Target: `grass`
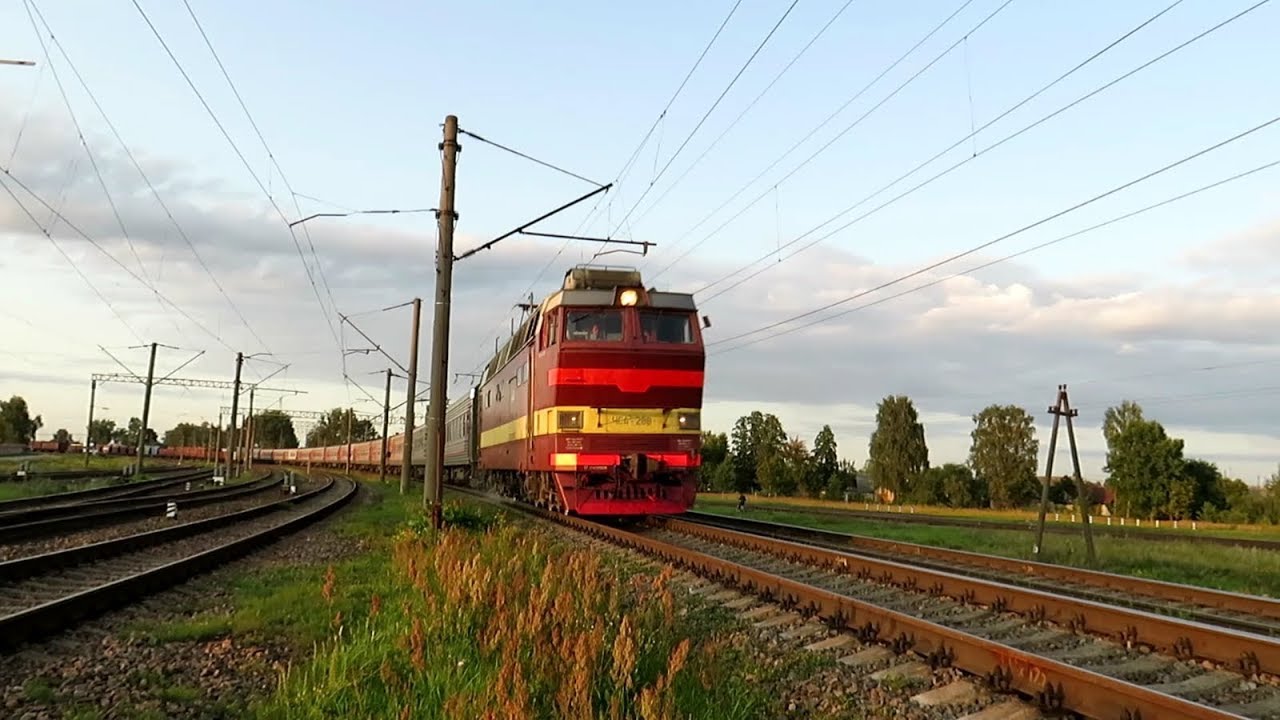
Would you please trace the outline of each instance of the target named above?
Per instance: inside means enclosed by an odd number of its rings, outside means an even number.
[[[1003,510],[983,508],[953,508],[942,506],[908,504],[916,516],[934,516],[942,518],[964,518],[1019,525],[1038,519],[1038,510],[1017,509]],[[1280,539],[1280,526],[1265,525],[1212,523],[1196,521],[1196,529],[1192,531],[1190,522],[1182,520],[1177,528],[1182,531],[1231,537]],[[799,497],[773,497],[753,496],[747,504],[787,509],[813,508],[836,511],[868,511],[867,503]],[[737,494],[707,492],[698,494],[697,509],[705,509],[736,506]],[[1161,521],[1158,528],[1149,520],[1143,520],[1141,527],[1135,527],[1133,519],[1127,519],[1125,529],[1129,532],[1145,532],[1151,530],[1174,530],[1172,521]],[[1106,518],[1095,517],[1095,526],[1105,527]],[[876,512],[877,504],[871,503],[869,512]],[[1061,516],[1064,523],[1071,510]],[[1112,521],[1118,525],[1119,517]],[[1050,523],[1053,516],[1050,512]]]
[[[29,464],[29,469],[33,472],[76,470],[85,469],[84,454],[54,453],[41,453],[16,457],[0,457],[0,474],[16,471],[24,462]],[[88,469],[95,470],[118,470],[136,462],[136,456],[108,455],[90,455]],[[157,459],[147,458],[152,461]]]
[[[178,622],[136,629],[155,642],[210,640],[234,634],[240,642],[285,643],[300,658],[282,677],[275,695],[255,701],[251,714],[265,718],[378,717],[493,717],[748,718],[777,716],[777,694],[765,689],[805,663],[762,666],[725,640],[737,623],[729,611],[676,595],[669,572],[657,573],[612,554],[605,555],[480,502],[449,500],[444,511],[451,527],[439,535],[429,529],[415,493],[403,499],[392,487],[367,486],[374,498],[335,519],[335,531],[361,551],[331,565],[299,565],[245,572],[231,581],[231,610],[208,610]]]
[[[1134,541],[1095,533],[1094,542],[1098,557],[1097,569],[1115,573],[1246,593],[1280,597],[1280,553],[1270,550],[1199,544],[1176,541]],[[806,513],[799,507],[784,509],[749,502],[745,516],[755,519],[1028,560],[1033,559],[1034,534],[1025,530],[1013,531],[972,528],[886,523],[863,519]],[[1084,542],[1081,536],[1046,534],[1043,561],[1079,567],[1086,567]],[[700,497],[698,510],[732,516],[738,515],[732,504],[709,503],[704,507]]]
[[[28,497],[91,489],[108,485],[114,485],[145,480],[149,478],[149,473],[145,472],[141,475],[124,479],[117,477],[101,477],[82,480],[38,479],[0,482],[0,501]],[[32,459],[31,472],[55,470],[78,470],[84,468],[83,456],[73,456],[58,454],[47,454]],[[89,469],[98,470],[104,469],[118,470],[136,461],[136,457],[112,456],[91,456]],[[17,469],[19,463],[11,459],[0,459],[0,473],[6,474]],[[144,464],[144,471],[153,466]],[[170,467],[172,463],[164,463]]]

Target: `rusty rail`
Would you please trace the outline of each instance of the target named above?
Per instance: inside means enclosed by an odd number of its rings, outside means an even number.
[[[1046,710],[1067,710],[1101,720],[1134,720],[1138,718],[1160,718],[1164,720],[1228,720],[1241,716],[1016,649],[945,626],[713,556],[613,527],[505,501],[502,505],[567,526],[624,547],[636,549],[724,584],[730,584],[780,602],[785,606],[815,615],[837,627],[852,630],[864,641],[888,641],[898,652],[914,651],[934,666],[953,666],[985,679],[996,691],[1016,691],[1033,698]],[[459,491],[494,503],[495,497],[458,487]]]
[[[810,539],[851,548],[907,558],[919,558],[954,566],[962,564],[995,571],[1051,580],[1075,583],[1172,602],[1188,603],[1280,620],[1280,600],[1271,598],[1071,567],[844,533],[821,529],[699,512],[689,512],[680,517],[692,521],[798,539]]]
[[[1105,635],[1129,644],[1139,644],[1182,659],[1207,660],[1247,674],[1261,672],[1280,675],[1280,641],[1267,637],[1133,609],[921,567],[842,552],[786,540],[776,539],[665,517],[654,522],[678,532],[734,546],[768,553],[803,563],[829,567],[904,587],[926,589],[938,594],[1054,622],[1081,631]]]

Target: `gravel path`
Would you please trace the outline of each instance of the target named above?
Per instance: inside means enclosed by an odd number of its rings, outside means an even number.
[[[237,638],[202,641],[174,641],[156,645],[136,630],[216,611],[233,610],[233,596],[228,589],[233,578],[262,569],[328,563],[350,556],[362,550],[334,530],[335,522],[372,499],[364,488],[349,504],[332,515],[247,556],[138,603],[85,622],[53,638],[0,659],[0,716],[17,720],[42,720],[70,716],[78,709],[97,711],[99,717],[192,718],[238,718],[252,699],[272,691],[285,664],[296,659],[285,646],[249,643]]]

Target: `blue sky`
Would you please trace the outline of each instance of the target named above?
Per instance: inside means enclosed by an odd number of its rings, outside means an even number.
[[[191,2],[295,190],[354,208],[435,207],[439,190],[439,123],[450,112],[468,129],[600,181],[613,180],[727,12],[732,3],[411,3]],[[765,310],[788,310],[782,283],[847,262],[906,270],[1010,231],[1272,117],[1277,111],[1274,92],[1280,8],[1272,3],[988,154],[706,306],[712,316],[750,329]],[[789,180],[704,243],[664,281],[696,287],[806,232],[982,124],[1171,3],[1017,0]],[[659,244],[646,273],[664,267],[1002,5],[1004,0],[974,0],[912,56],[696,233],[688,230],[963,3],[856,0],[771,90],[669,194],[667,190],[846,1],[801,0],[620,232]],[[242,203],[250,216],[263,213],[261,193],[130,3],[44,2],[37,5],[133,151],[208,203]],[[1003,288],[1024,281],[1041,297],[1084,289],[1107,297],[1205,284],[1208,263],[1187,260],[1217,240],[1256,235],[1276,222],[1276,174],[1265,174],[973,276]],[[790,3],[744,0],[619,187],[585,230],[610,232]],[[496,235],[586,190],[584,185],[464,137],[458,187],[459,248]],[[906,188],[1253,4],[1186,0],[1089,66],[907,181]],[[993,254],[1011,252],[1280,156],[1280,128],[1272,128],[1204,159],[996,247]],[[459,281],[486,285],[454,343],[455,364],[473,366],[490,340],[470,325],[496,327],[558,243],[514,241],[496,257],[458,265]],[[283,194],[279,179],[181,3],[151,2],[142,5],[264,182]],[[17,122],[34,96],[37,122],[66,143],[65,110],[48,70],[0,66],[0,93],[9,121],[0,128],[0,160],[7,160]],[[346,313],[431,293],[430,271],[375,289],[359,271],[359,247],[330,250],[324,240],[317,249],[331,269],[337,307]],[[362,243],[420,242],[429,261],[434,221],[425,215],[340,221],[311,231],[320,239],[358,232]],[[22,0],[0,2],[0,56],[43,60]],[[290,348],[304,354],[334,348],[313,296],[303,294],[289,325],[308,328]],[[57,67],[95,152],[120,154],[60,58]],[[1254,264],[1215,277],[1224,287],[1270,299],[1272,277]],[[293,248],[279,218],[260,246],[282,254],[270,272],[286,272]],[[574,244],[534,289],[549,290],[567,263],[584,259],[596,248]],[[545,230],[573,231],[587,215],[586,206],[546,225]],[[1142,371],[1178,365],[1178,355],[1142,355]],[[1256,344],[1212,351],[1230,357],[1276,351]],[[224,307],[208,315],[227,333],[238,332]],[[769,372],[753,354],[747,376]],[[857,288],[833,277],[829,293]],[[253,267],[253,248],[239,251],[243,267]],[[1200,339],[1189,329],[1176,348]],[[330,208],[303,201],[303,213]],[[861,406],[884,392],[871,387]],[[821,303],[798,300],[796,312]]]

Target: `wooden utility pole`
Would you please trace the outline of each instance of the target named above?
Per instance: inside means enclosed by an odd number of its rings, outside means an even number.
[[[227,473],[229,479],[232,474],[231,469],[234,464],[234,458],[237,437],[236,428],[241,376],[241,371],[244,359],[243,353],[237,351],[233,385],[232,400],[230,415],[230,423],[228,431],[228,450]]]
[[[91,393],[88,417],[88,423],[84,446],[84,464],[87,469],[89,464],[90,454],[90,447],[92,436],[93,421],[96,392],[96,378],[91,378]]]
[[[439,208],[437,212],[439,241],[437,253],[436,293],[428,409],[426,467],[424,489],[424,506],[430,504],[433,527],[439,529],[442,524],[443,448],[443,430],[445,411],[449,336],[454,227],[457,215],[454,208],[455,183],[458,146],[458,118],[450,114],[445,120],[442,153],[442,177]]]
[[[386,479],[386,470],[388,455],[388,443],[389,421],[391,389],[392,370],[388,367],[386,374],[382,431],[380,463],[380,468],[379,477],[380,483],[385,483]]]
[[[402,452],[400,491],[402,495],[407,494],[412,474],[412,455],[418,359],[419,334],[421,311],[421,298],[413,298],[413,306],[408,373],[408,384]]]
[[[152,342],[150,346],[150,354],[148,370],[144,394],[144,401],[141,420],[141,425],[138,435],[137,460],[136,474],[142,474],[145,451],[145,443],[154,377],[154,370],[156,354],[158,343]]]
[[[1038,560],[1043,549],[1043,539],[1048,503],[1049,484],[1051,481],[1060,419],[1065,417],[1073,466],[1074,479],[1077,495],[1077,506],[1080,513],[1086,547],[1087,562],[1091,565],[1095,563],[1096,555],[1092,535],[1090,519],[1090,503],[1080,469],[1072,419],[1078,415],[1078,411],[1070,407],[1066,384],[1058,385],[1058,394],[1054,405],[1049,407],[1048,411],[1054,418],[1051,434],[1045,474],[1041,488],[1041,502],[1038,520],[1035,545],[1032,553]]]

